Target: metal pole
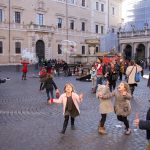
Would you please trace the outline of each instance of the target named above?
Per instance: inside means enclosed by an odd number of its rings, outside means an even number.
[[[108,17],[107,15],[108,21],[108,30],[109,28],[109,0],[108,1]]]
[[[66,32],[67,44],[67,49],[68,51],[68,5],[67,0],[66,1]],[[67,61],[67,51],[66,52],[66,63]]]
[[[9,55],[8,53],[9,57],[9,64],[11,62],[10,59],[10,0],[9,1],[9,25],[8,23],[9,27],[9,45],[8,43],[9,47]]]
[[[120,48],[119,37],[120,31],[117,32],[118,44],[118,52],[120,52]]]

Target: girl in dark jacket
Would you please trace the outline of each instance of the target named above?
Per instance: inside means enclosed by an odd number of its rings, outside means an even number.
[[[22,80],[26,80],[26,75],[28,71],[28,67],[26,66],[30,63],[28,61],[24,60],[22,61],[21,62],[22,66],[23,64],[22,71]]]
[[[53,91],[54,87],[57,93],[58,89],[54,81],[53,80],[52,75],[51,74],[47,74],[46,81],[44,83],[44,87],[42,87],[46,89],[47,97],[47,103],[50,98],[54,98],[54,97]]]
[[[116,82],[118,77],[117,73],[117,69],[116,71],[114,64],[112,63],[111,62],[110,67],[107,71],[107,79],[109,83],[109,86],[111,93],[114,89],[115,91],[116,86]]]
[[[141,120],[138,118],[137,117],[134,121],[134,125],[135,123],[136,127],[139,127],[139,129],[146,130],[147,138],[148,141],[147,148],[146,150],[150,150],[150,107],[149,110],[147,112],[146,120]]]

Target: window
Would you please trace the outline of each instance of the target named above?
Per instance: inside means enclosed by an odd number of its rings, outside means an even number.
[[[62,54],[61,44],[58,44],[58,54]]]
[[[75,4],[75,0],[67,0],[67,3],[74,4]]]
[[[58,28],[62,28],[62,18],[58,18]]]
[[[0,22],[4,21],[3,20],[3,12],[1,8],[0,10]]]
[[[17,54],[20,54],[21,52],[21,43],[20,42],[16,42],[15,45],[15,49]]]
[[[1,40],[0,43],[0,54],[3,53],[3,44]]]
[[[82,0],[82,6],[85,7],[85,0]]]
[[[101,34],[104,34],[104,26],[101,26]]]
[[[115,9],[116,8],[112,7],[112,15],[115,15]]]
[[[85,46],[82,46],[82,54],[85,54]]]
[[[97,45],[96,47],[96,53],[100,52],[99,51],[99,47]]]
[[[101,4],[101,12],[104,12],[104,4]]]
[[[82,22],[82,26],[81,30],[84,31],[85,31],[85,22]]]
[[[98,25],[95,25],[95,33],[98,33]]]
[[[99,4],[100,3],[96,2],[96,10],[99,10]]]
[[[16,11],[15,14],[15,23],[21,23],[21,13]]]
[[[37,14],[37,24],[40,25],[44,25],[44,15],[42,14]]]
[[[70,20],[70,29],[74,30],[74,20]]]

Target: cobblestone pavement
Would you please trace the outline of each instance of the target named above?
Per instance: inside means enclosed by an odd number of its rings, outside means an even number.
[[[132,134],[128,136],[124,135],[124,127],[116,118],[115,113],[109,114],[106,122],[106,126],[108,134],[104,136],[99,135],[97,131],[97,127],[99,122],[100,116],[98,109],[99,103],[94,94],[91,94],[91,82],[84,82],[76,81],[74,77],[56,77],[54,79],[61,91],[63,91],[63,87],[66,82],[71,82],[75,85],[77,93],[84,92],[85,95],[84,100],[80,107],[81,111],[81,115],[77,118],[75,122],[76,130],[71,130],[70,123],[68,127],[65,135],[61,135],[59,132],[62,128],[63,123],[62,106],[57,104],[47,105],[46,102],[46,92],[39,92],[39,79],[33,76],[35,72],[30,72],[26,81],[21,81],[21,73],[13,71],[8,70],[0,71],[1,77],[10,77],[11,80],[5,83],[0,85],[0,150],[68,150],[70,149],[75,150],[117,150],[144,150],[146,145],[145,131],[140,130],[135,128],[133,124],[133,120],[135,117],[135,113],[139,112],[141,118],[145,119],[146,112],[149,106],[148,99],[150,99],[150,89],[146,88],[147,83],[147,79],[142,79],[135,91],[134,98],[132,101],[132,105],[133,111],[129,118],[132,130]]]

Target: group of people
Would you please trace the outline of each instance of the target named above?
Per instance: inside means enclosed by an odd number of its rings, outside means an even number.
[[[100,102],[99,108],[100,106],[100,111],[101,117],[99,125],[98,130],[100,134],[106,134],[105,124],[108,113],[113,112],[115,113],[118,120],[124,123],[125,129],[125,135],[130,135],[131,131],[128,119],[128,117],[131,113],[131,104],[130,104],[134,90],[135,86],[137,86],[137,82],[135,80],[135,74],[142,71],[142,68],[133,61],[130,62],[128,66],[124,69],[125,67],[120,64],[119,68],[117,62],[111,63],[107,65],[103,64],[102,59],[98,58],[95,64],[92,68],[90,72],[91,73],[92,85],[93,90],[96,94],[96,96]],[[79,105],[83,100],[83,94],[76,94],[74,87],[71,83],[67,83],[64,87],[64,92],[60,95],[58,88],[55,82],[54,83],[52,72],[49,72],[46,67],[42,67],[39,73],[40,81],[41,82],[40,86],[40,90],[46,89],[47,97],[47,104],[58,103],[63,105],[64,122],[61,132],[64,135],[68,124],[69,118],[71,119],[71,129],[74,130],[75,128],[75,119],[80,113]],[[146,120],[141,120],[137,117],[134,121],[135,125],[141,129],[147,130],[148,147],[150,150],[150,108],[147,114]],[[119,75],[121,81],[122,79],[122,75],[119,74],[125,74],[127,77],[127,81],[122,81],[120,83],[116,89],[116,82]],[[22,79],[26,79],[26,70],[27,63],[23,63],[25,72],[23,72]],[[111,97],[115,97],[115,101],[113,106]],[[57,94],[54,96],[53,92],[55,88]]]
[[[95,93],[97,89],[98,84],[102,84],[103,82],[103,81],[107,80],[109,82],[109,86],[110,90],[111,91],[115,90],[116,86],[116,83],[118,79],[121,81],[122,81],[123,74],[126,78],[126,80],[129,85],[131,92],[132,96],[133,95],[135,87],[136,85],[137,87],[137,82],[133,79],[135,79],[135,74],[141,72],[142,72],[142,67],[137,64],[132,60],[130,62],[126,63],[125,63],[122,61],[119,62],[115,61],[107,64],[103,63],[102,59],[100,58],[98,58],[96,62],[97,63],[94,63],[90,71],[92,83],[92,91]]]

